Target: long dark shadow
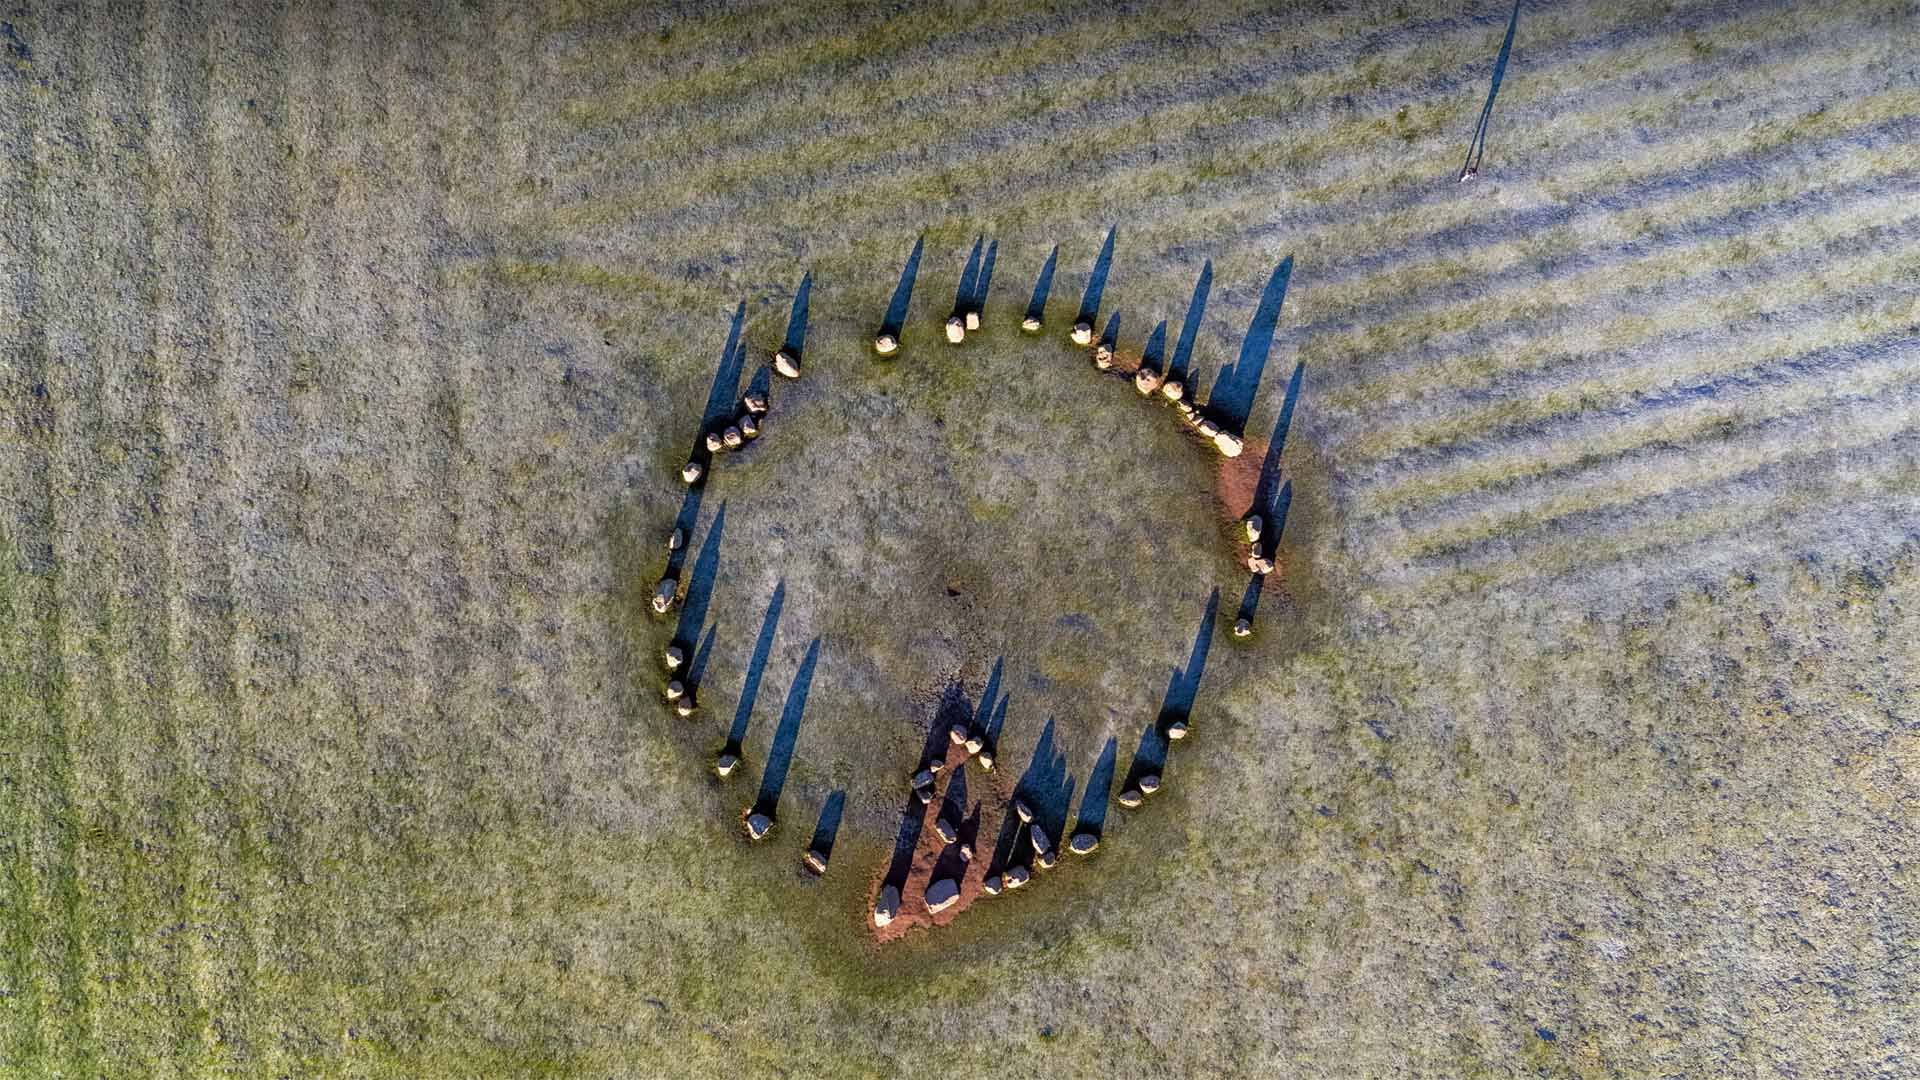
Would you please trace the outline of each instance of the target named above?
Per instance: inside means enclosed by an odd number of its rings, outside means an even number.
[[[929,808],[922,804],[914,793],[908,792],[888,869],[882,880],[882,886],[891,885],[903,893]]]
[[[1208,410],[1214,420],[1228,431],[1243,433],[1269,357],[1273,339],[1289,283],[1293,260],[1291,254],[1276,267],[1265,288],[1236,361],[1221,372],[1208,402]]]
[[[1014,788],[1015,797],[1024,801],[1034,813],[1034,824],[1040,825],[1054,844],[1058,844],[1072,796],[1074,781],[1068,772],[1065,753],[1057,748],[1054,721],[1050,718],[1044,727],[1027,768]]]
[[[690,642],[704,626],[713,588],[719,571],[721,540],[724,532],[727,504],[723,502],[709,525],[698,557],[694,563],[673,640]]]
[[[846,795],[844,789],[837,789],[829,793],[820,813],[808,850],[818,852],[824,860],[830,861],[838,830],[843,816]]]
[[[713,647],[717,630],[717,623],[708,626],[699,648],[695,651],[684,682],[691,692],[696,692],[702,684]]]
[[[1119,335],[1121,327],[1121,314],[1120,310],[1115,310],[1110,317],[1107,325],[1099,340],[1111,349],[1117,349]]]
[[[1055,272],[1059,248],[1057,243],[1050,252],[1042,267],[1033,290],[1030,301],[1025,313],[1025,318],[1036,320],[1043,320]]]
[[[904,267],[884,317],[881,332],[890,335],[899,340],[908,311],[918,269],[924,250],[924,236],[920,236],[916,242]]]
[[[1089,775],[1086,790],[1082,793],[1074,833],[1089,833],[1098,838],[1102,835],[1116,766],[1117,739],[1111,736],[1106,742]]]
[[[970,309],[983,315],[991,284],[992,277],[997,256],[997,239],[989,243],[970,297]]]
[[[1267,521],[1259,542],[1252,546],[1255,551],[1271,555],[1278,550],[1283,537],[1292,498],[1291,481],[1282,484],[1280,492],[1270,503],[1256,503],[1255,507]],[[1250,622],[1254,619],[1266,579],[1264,575],[1254,573],[1243,596],[1237,616]]]
[[[816,637],[810,644],[806,655],[794,678],[781,719],[775,733],[754,811],[777,820],[777,805],[786,781],[819,653],[820,639]]]
[[[1296,364],[1288,385],[1286,394],[1264,457],[1249,513],[1267,514],[1267,508],[1276,496],[1282,475],[1282,455],[1302,385],[1304,372],[1304,361]]]
[[[1004,656],[996,659],[983,690],[979,704],[973,709],[973,718],[969,726],[984,737],[989,732],[992,716],[997,703],[997,698],[1004,667]]]
[[[1209,293],[1212,276],[1211,261],[1207,259],[1196,283],[1168,371],[1168,377],[1179,380],[1191,386],[1189,367],[1201,325]]]
[[[1143,728],[1129,770],[1123,785],[1123,791],[1138,791],[1142,780],[1146,776],[1164,777],[1169,759],[1170,741],[1161,723],[1156,721],[1147,723]],[[1169,695],[1173,694],[1173,684],[1179,680],[1179,672],[1175,670],[1170,681]]]
[[[1142,349],[1141,364],[1143,368],[1151,368],[1164,374],[1164,358],[1166,347],[1166,335],[1167,321],[1161,320],[1149,335]]]
[[[964,314],[967,310],[972,298],[979,273],[984,241],[984,236],[978,236],[972,248],[957,287],[953,310],[954,314]]]
[[[736,755],[741,755],[761,681],[774,641],[784,602],[784,580],[780,580],[773,593],[763,618],[763,623],[747,668],[734,719],[728,733],[725,750]]]
[[[698,461],[705,469],[710,463],[712,455],[704,446],[704,435],[718,425],[723,426],[732,416],[739,393],[739,383],[745,362],[746,350],[742,338],[746,305],[743,300],[736,308],[728,336],[719,361],[702,416],[700,431],[696,432],[691,460]]]
[[[808,271],[797,289],[792,305],[783,344],[785,349],[797,358],[804,356],[805,339],[809,318],[809,309],[812,274]]]
[[[986,746],[997,754],[997,749],[1002,735],[1010,701],[1010,695],[1002,695],[988,723],[984,737]]]
[[[1094,265],[1083,295],[1077,320],[1092,325],[1101,306],[1103,292],[1110,272],[1117,230],[1115,225],[1109,231]]]
[[[1486,137],[1495,101],[1503,79],[1515,36],[1520,8],[1520,0],[1516,0],[1513,9],[1503,42],[1494,67],[1489,94],[1479,118],[1468,149],[1461,176],[1463,180],[1477,173],[1484,153]]]
[[[770,394],[772,375],[772,367],[765,365],[757,367],[752,378],[749,382],[746,393],[757,396],[764,402],[771,402]],[[744,397],[737,407],[741,412],[745,412]]]
[[[1190,714],[1206,664],[1213,638],[1220,597],[1219,590],[1215,588],[1211,591],[1185,667],[1176,672],[1161,712],[1160,723],[1164,725],[1174,719],[1184,719]]]
[[[673,527],[682,540],[680,546],[670,551],[665,576],[678,580],[692,549],[691,538],[697,525],[705,489],[704,482],[688,486]],[[698,452],[705,454],[703,445]]]

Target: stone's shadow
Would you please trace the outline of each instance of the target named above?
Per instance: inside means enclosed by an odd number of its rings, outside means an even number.
[[[1092,325],[1100,310],[1104,288],[1108,279],[1111,267],[1117,230],[1116,226],[1110,228],[1090,275],[1082,299],[1077,320]]]
[[[1148,775],[1164,777],[1169,758],[1170,743],[1162,723],[1157,720],[1144,726],[1122,790],[1138,790],[1141,779]],[[1178,679],[1180,673],[1174,672],[1174,680]]]
[[[1049,253],[1038,276],[1024,317],[1038,320],[1044,319],[1045,309],[1050,293],[1057,263],[1059,248],[1057,243]]]
[[[948,771],[944,793],[938,801],[937,819],[959,825],[967,818],[969,797],[966,767],[957,766]]]
[[[762,677],[769,658],[784,604],[784,580],[780,580],[774,591],[764,616],[762,626],[747,668],[734,719],[728,733],[724,752],[741,756]]]
[[[987,723],[983,737],[984,748],[994,753],[996,758],[1010,702],[1010,695],[1004,695],[999,698],[998,703]]]
[[[1493,70],[1489,94],[1480,114],[1463,163],[1462,177],[1477,172],[1485,150],[1485,140],[1496,98],[1502,82],[1513,44],[1520,12],[1520,0],[1515,0],[1508,27]]]
[[[746,350],[742,337],[747,306],[744,301],[737,306],[726,343],[716,370],[689,460],[699,463],[703,469],[710,472],[713,454],[706,449],[704,439],[707,432],[722,429],[733,420],[740,392],[739,384],[745,366]]]
[[[816,637],[812,642],[790,688],[785,707],[775,733],[758,795],[752,811],[777,820],[777,805],[786,781],[818,658],[820,639]]]
[[[1119,335],[1121,327],[1121,313],[1118,309],[1111,314],[1106,327],[1099,340],[1111,349],[1117,349]]]
[[[1283,539],[1292,499],[1291,481],[1282,484],[1280,492],[1270,505],[1255,504],[1267,521],[1261,540],[1250,546],[1255,553],[1276,554]],[[1254,572],[1251,577],[1236,617],[1253,622],[1268,577]]]
[[[824,859],[830,862],[833,848],[844,812],[846,797],[845,789],[837,789],[829,793],[820,813],[808,850],[819,852]]]
[[[958,284],[952,314],[957,315],[964,315],[971,303],[981,267],[981,262],[984,239],[983,235],[977,237],[969,255]]]
[[[1150,368],[1165,374],[1164,360],[1166,347],[1166,321],[1162,320],[1155,327],[1148,337],[1142,348],[1140,364],[1144,368]]]
[[[1266,366],[1290,279],[1294,259],[1290,254],[1276,267],[1265,288],[1236,361],[1222,369],[1208,403],[1208,413],[1223,429],[1236,433],[1243,433]]]
[[[675,641],[691,642],[706,624],[706,615],[719,570],[721,540],[724,532],[727,504],[723,502],[708,527],[699,555],[694,564],[687,586],[674,636]],[[691,546],[690,541],[682,550]]]
[[[997,240],[988,243],[985,255],[968,301],[969,309],[983,314],[990,287],[997,255]]]
[[[1189,718],[1211,648],[1220,596],[1217,588],[1211,591],[1185,667],[1172,670],[1159,715],[1143,731],[1123,788],[1137,790],[1141,777],[1148,775],[1163,775],[1168,762],[1170,742],[1167,732],[1172,722]]]
[[[699,648],[695,650],[683,681],[689,692],[696,694],[703,681],[716,636],[718,623],[708,626]]]
[[[922,831],[930,809],[921,803],[916,795],[910,792],[906,795],[905,804],[890,863],[882,881],[882,886],[893,885],[904,897],[907,879],[910,874]]]
[[[971,864],[959,854],[962,844],[973,842],[977,836],[981,814],[981,807],[976,803],[971,811],[953,818],[957,828],[957,837],[954,843],[943,845],[928,875],[927,883],[951,877],[956,883],[963,881]]]
[[[810,270],[803,277],[794,297],[782,347],[797,358],[804,356],[805,339],[809,318],[810,293],[813,279]]]
[[[1294,369],[1263,460],[1252,503],[1246,513],[1259,513],[1271,519],[1269,508],[1277,498],[1282,476],[1282,456],[1304,376],[1304,362],[1299,362]]]
[[[924,235],[918,238],[903,269],[883,319],[880,332],[890,335],[898,342],[901,338],[902,328],[907,317],[918,269],[924,250]]]
[[[1211,261],[1207,259],[1197,281],[1167,373],[1169,378],[1177,379],[1191,387],[1192,381],[1189,376],[1192,356],[1200,329],[1210,289],[1212,277]]]
[[[1034,813],[1034,822],[1045,830],[1050,840],[1057,845],[1070,807],[1075,782],[1068,771],[1065,753],[1056,746],[1055,722],[1050,718],[1045,725],[1027,768],[1014,788],[1015,798],[1024,800]]]
[[[1102,836],[1116,764],[1117,739],[1109,736],[1088,777],[1087,787],[1082,794],[1074,832],[1090,833],[1096,837]],[[1071,840],[1071,833],[1064,839]]]
[[[664,575],[678,580],[692,549],[691,539],[694,534],[703,500],[705,483],[698,483],[688,486],[680,509],[675,519],[673,528],[682,538],[681,545],[669,553]],[[706,454],[702,446],[698,453]]]

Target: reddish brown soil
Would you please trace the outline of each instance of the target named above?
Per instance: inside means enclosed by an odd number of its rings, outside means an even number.
[[[919,842],[903,890],[899,914],[886,928],[874,928],[870,917],[891,860],[877,868],[868,890],[867,925],[879,945],[898,939],[917,928],[948,926],[983,893],[982,886],[1003,817],[1009,807],[1017,775],[1001,761],[990,774],[971,764],[964,747],[949,745],[945,768],[938,778],[934,800],[924,808]],[[961,877],[958,901],[938,914],[928,913],[923,898],[931,873],[946,847],[933,825],[944,800],[947,784],[957,769],[970,768],[969,795],[979,790],[980,818],[974,857]]]

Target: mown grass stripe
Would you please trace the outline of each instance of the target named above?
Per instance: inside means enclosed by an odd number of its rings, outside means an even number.
[[[1074,133],[1062,136],[1051,113],[1043,130],[1031,119],[988,126],[993,113],[971,116],[967,134],[940,140],[951,128],[939,112],[889,134],[890,151],[876,157],[844,143],[853,136],[821,140],[734,162],[717,157],[648,182],[646,194],[551,211],[553,224],[565,227],[612,222],[659,231],[688,221],[714,225],[749,203],[793,220],[811,200],[830,196],[839,219],[854,207],[885,207],[929,195],[928,186],[970,174],[981,181],[956,185],[1006,221],[1002,206],[1058,186],[1063,174],[1076,179],[1154,172],[1161,158],[1182,164],[1171,175],[1182,194],[1191,194],[1194,161],[1203,179],[1239,178],[1277,170],[1292,176],[1296,190],[1307,164],[1352,160],[1332,153],[1411,132],[1438,160],[1457,154],[1456,121],[1473,110],[1460,88],[1484,78],[1483,64],[1459,65],[1442,80],[1421,67],[1369,76],[1315,60],[1311,77],[1279,81],[1262,65],[1186,77],[1176,70],[1152,68],[1161,92],[1109,77],[1056,88],[1076,103]],[[1546,121],[1611,85],[1649,93],[1631,58],[1603,46],[1625,31],[1599,32],[1570,47],[1578,60],[1539,69],[1509,89],[1508,122],[1528,134],[1502,136],[1501,169],[1514,145],[1550,127]],[[1048,145],[1049,171],[1042,177],[1014,174],[1009,166],[1029,155],[1035,139]],[[1684,59],[1665,69],[1667,79],[1694,79],[1705,69]],[[1641,46],[1635,55],[1648,59],[1669,53],[1673,42],[1663,37]],[[1410,95],[1397,85],[1366,88],[1399,74],[1408,83],[1425,77],[1422,91]],[[1208,164],[1222,146],[1237,146],[1242,159],[1234,165]],[[1706,84],[1748,74],[1715,68],[1704,75]],[[680,152],[675,146],[647,148],[664,163]],[[1360,94],[1353,107],[1336,109],[1326,103]],[[709,145],[698,132],[685,132],[694,145]]]
[[[1824,535],[1849,558],[1864,554],[1860,543],[1870,540],[1877,545],[1913,538],[1911,522],[1920,519],[1920,449],[1910,432],[1873,448],[1874,452],[1848,451],[1747,478],[1722,501],[1679,515],[1665,514],[1664,507],[1648,506],[1633,528],[1609,534],[1588,534],[1535,548],[1523,559],[1497,559],[1487,564],[1463,568],[1445,567],[1406,582],[1377,582],[1372,588],[1383,603],[1485,594],[1489,589],[1532,588],[1576,574],[1589,575],[1597,588],[1618,589],[1620,577],[1642,579],[1703,573],[1711,558],[1699,557],[1701,548],[1753,551],[1764,548],[1770,557],[1820,546]]]
[[[1333,450],[1347,465],[1413,456],[1520,427],[1609,406],[1698,379],[1744,371],[1815,345],[1801,327],[1791,327],[1767,345],[1764,353],[1730,357],[1709,350],[1626,367],[1613,367],[1603,376],[1573,379],[1475,409],[1457,410],[1405,424],[1380,426],[1351,439],[1336,440]],[[1856,259],[1842,260],[1803,275],[1800,295],[1848,294],[1920,269],[1920,249],[1897,247],[1887,251],[1871,250]],[[1698,296],[1681,325],[1704,326],[1763,313],[1786,313],[1792,306],[1776,302],[1777,288],[1767,283],[1729,296]],[[1633,313],[1588,336],[1616,351],[1658,335],[1663,321]],[[1912,323],[1910,306],[1859,315],[1854,332],[1867,338]],[[1665,329],[1673,328],[1677,316],[1664,321]]]
[[[1895,439],[1920,421],[1920,397],[1911,391],[1911,381],[1920,375],[1909,359],[1899,387],[1889,380],[1876,387],[1872,395],[1851,394],[1840,411],[1764,416],[1745,433],[1753,437],[1736,441],[1727,429],[1715,427],[1697,433],[1694,440],[1678,444],[1660,442],[1658,462],[1615,457],[1612,469],[1596,469],[1574,482],[1564,482],[1521,504],[1487,509],[1461,520],[1433,524],[1409,537],[1396,552],[1417,562],[1471,555],[1492,541],[1503,550],[1523,550],[1531,536],[1550,530],[1577,529],[1577,522],[1601,515],[1626,516],[1642,502],[1738,479],[1764,469],[1781,468],[1829,453],[1858,450]]]
[[[1710,398],[1682,398],[1674,408],[1647,415],[1643,408],[1625,423],[1610,415],[1583,422],[1581,431],[1556,430],[1544,435],[1505,442],[1447,472],[1417,474],[1388,486],[1360,490],[1347,503],[1357,523],[1396,513],[1404,520],[1417,510],[1423,518],[1469,496],[1499,494],[1552,484],[1640,451],[1684,445],[1712,435],[1737,433],[1765,420],[1849,407],[1884,389],[1902,385],[1916,373],[1915,360],[1904,347],[1909,335],[1903,328],[1887,335],[1851,342],[1841,339],[1782,363],[1782,367],[1798,368],[1819,364],[1826,356],[1861,357],[1861,362],[1840,366],[1819,378],[1766,381],[1753,394],[1719,393]]]

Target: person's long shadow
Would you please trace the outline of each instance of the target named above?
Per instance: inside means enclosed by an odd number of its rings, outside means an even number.
[[[777,805],[786,781],[819,653],[820,639],[816,637],[812,642],[790,688],[781,719],[776,729],[759,792],[752,811],[777,820]]]
[[[1201,325],[1212,279],[1211,261],[1207,259],[1197,281],[1167,373],[1169,378],[1180,380],[1191,389],[1193,381],[1190,370],[1191,360]]]
[[[1102,835],[1116,766],[1117,738],[1109,737],[1088,777],[1087,786],[1082,795],[1079,809],[1073,833],[1089,833],[1098,840]]]
[[[688,584],[674,635],[674,641],[691,642],[704,626],[713,588],[719,571],[721,540],[724,532],[727,504],[723,502],[708,527],[699,555],[694,564]]]
[[[902,328],[907,317],[918,269],[924,250],[924,235],[918,238],[903,269],[884,316],[880,332],[891,336],[897,341],[901,340]]]
[[[1123,790],[1138,790],[1140,780],[1147,775],[1163,775],[1167,764],[1169,747],[1168,728],[1176,721],[1185,721],[1190,715],[1211,648],[1220,596],[1217,588],[1211,591],[1185,667],[1172,670],[1159,715],[1143,729]]]
[[[1055,273],[1059,248],[1057,243],[1050,252],[1042,267],[1031,295],[1024,317],[1036,321],[1043,320]]]
[[[845,798],[845,789],[837,789],[829,793],[820,813],[812,839],[807,850],[819,853],[824,863],[830,863],[833,849],[844,812]]]
[[[782,347],[796,358],[803,358],[809,315],[810,293],[813,278],[809,270],[796,290]]]
[[[1077,321],[1092,325],[1100,310],[1104,289],[1110,273],[1117,230],[1117,226],[1112,226],[1109,231],[1094,265],[1083,294]]]
[[[1489,94],[1478,120],[1468,148],[1461,175],[1463,179],[1477,172],[1484,154],[1485,140],[1496,98],[1502,83],[1514,40],[1520,11],[1520,0],[1515,0],[1506,33],[1493,70]]]
[[[1220,371],[1208,403],[1208,413],[1223,429],[1242,434],[1266,366],[1290,279],[1294,259],[1290,254],[1275,269],[1265,288],[1236,361]]]
[[[1299,362],[1293,372],[1264,457],[1252,502],[1246,512],[1267,515],[1267,509],[1276,497],[1282,474],[1282,456],[1303,380],[1305,362]]]
[[[774,642],[784,603],[784,579],[776,585],[763,619],[763,623],[748,666],[732,723],[723,752],[739,757],[744,757],[743,749],[761,681]]]
[[[1290,479],[1282,484],[1280,492],[1270,505],[1255,504],[1267,521],[1260,542],[1254,546],[1254,551],[1276,553],[1283,538],[1292,498],[1291,483]],[[1252,573],[1236,616],[1251,623],[1255,617],[1267,578],[1262,574]]]
[[[958,284],[952,314],[963,315],[969,309],[980,270],[984,236],[978,236],[971,250]]]

